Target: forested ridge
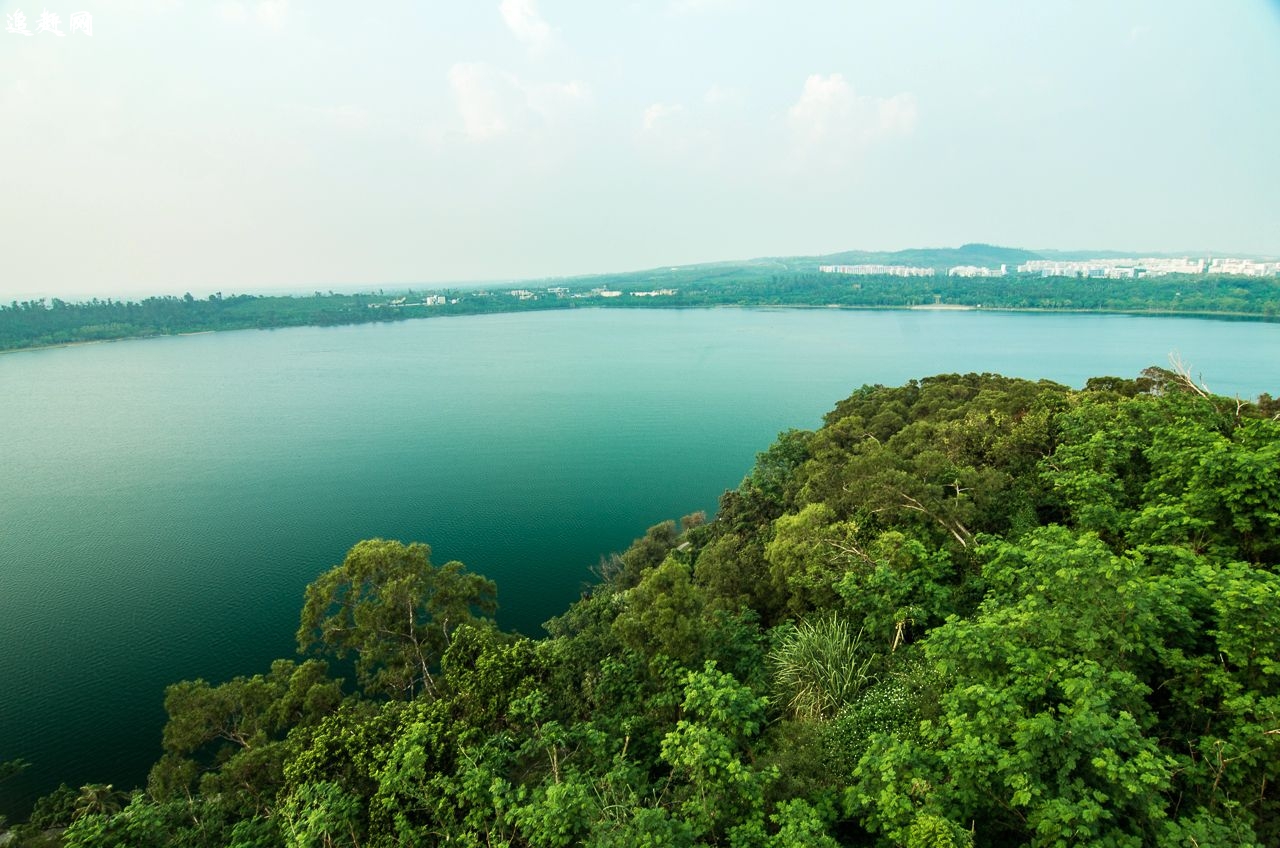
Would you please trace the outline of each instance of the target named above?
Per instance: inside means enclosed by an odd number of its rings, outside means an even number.
[[[676,268],[579,278],[518,283],[531,289],[445,289],[433,294],[438,299],[427,306],[422,289],[360,294],[323,293],[295,296],[265,295],[155,296],[136,301],[94,299],[83,303],[41,299],[0,305],[0,350],[210,331],[389,322],[425,317],[578,308],[683,308],[721,306],[778,306],[884,308],[942,305],[992,309],[1117,312],[1144,314],[1223,315],[1269,320],[1280,318],[1280,278],[1215,275],[1173,275],[1136,280],[1085,279],[1015,275],[996,278],[857,276],[817,272],[814,266],[781,261]],[[601,297],[600,289],[618,292],[616,297]]]
[[[699,514],[653,526],[625,552],[605,559],[581,598],[548,622],[542,639],[503,632],[491,621],[501,588],[457,562],[434,565],[427,544],[366,539],[305,591],[297,636],[301,656],[224,683],[186,680],[167,689],[163,753],[144,788],[65,787],[39,801],[18,843],[78,846],[911,846],[1277,846],[1280,834],[1280,404],[1264,394],[1254,404],[1210,395],[1181,372],[1150,368],[1136,379],[1094,378],[1082,389],[983,374],[933,376],[898,387],[864,386],[836,405],[819,430],[784,432],[708,522]]]

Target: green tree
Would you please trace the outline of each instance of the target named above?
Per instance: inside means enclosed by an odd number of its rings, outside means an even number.
[[[353,848],[362,844],[360,801],[335,783],[321,782],[316,784],[306,784],[284,798],[279,813],[285,838],[287,848]]]
[[[297,638],[299,650],[325,650],[342,659],[354,653],[359,680],[365,691],[406,700],[420,694],[439,694],[432,673],[448,645],[455,629],[496,611],[496,587],[492,581],[467,571],[463,563],[452,561],[436,567],[431,562],[429,545],[376,539],[357,542],[340,565],[333,568],[307,587]]]
[[[1225,434],[1205,425],[1184,419],[1154,431],[1146,455],[1153,471],[1143,492],[1144,507],[1133,523],[1136,540],[1179,543],[1196,550],[1210,550],[1222,557],[1273,563],[1280,554],[1280,422],[1260,420],[1244,420]]]
[[[688,672],[684,678],[684,700],[681,706],[682,717],[662,741],[661,757],[671,768],[676,812],[694,833],[714,841],[734,827],[764,821],[764,789],[775,774],[761,772],[752,767],[750,746],[763,725],[765,701],[731,676],[717,669],[714,662],[707,662],[702,670]]]
[[[699,584],[705,588],[709,604],[731,610],[752,608],[769,620],[778,606],[777,593],[772,591],[768,564],[764,556],[764,546],[755,538],[747,538],[735,532],[722,532],[698,551],[695,563],[695,576]]]
[[[1053,526],[1034,533],[1021,544],[995,543],[982,549],[991,590],[974,619],[953,618],[931,632],[923,643],[928,659],[954,683],[942,695],[938,719],[922,723],[922,737],[876,736],[858,763],[852,799],[869,806],[868,825],[891,836],[935,830],[958,833],[958,823],[980,822],[979,840],[991,844],[1137,846],[1154,843],[1166,824],[1173,759],[1152,733],[1151,690],[1139,672],[1160,651],[1162,620],[1177,614],[1170,609],[1175,597],[1153,579],[1143,557],[1115,555],[1093,535],[1078,536]]]
[[[64,783],[51,793],[35,801],[28,823],[40,829],[65,827],[74,819],[79,793]]]
[[[694,583],[689,565],[669,556],[656,568],[647,571],[641,583],[624,594],[623,608],[614,622],[614,630],[625,645],[647,656],[662,654],[688,664],[698,662],[706,648],[707,631],[701,620],[706,604],[704,592]]]
[[[848,570],[866,566],[865,560],[856,543],[857,526],[852,522],[839,521],[834,510],[822,503],[810,503],[797,513],[783,515],[774,522],[774,539],[765,547],[765,557],[769,565],[773,588],[785,602],[787,612],[796,615],[815,609],[830,608],[837,599],[835,584]]]
[[[237,678],[216,686],[202,680],[184,681],[167,687],[164,705],[169,717],[163,732],[164,757],[152,768],[148,785],[151,796],[161,801],[190,797],[192,784],[205,766],[200,789],[207,795],[220,797],[225,804],[237,804],[245,813],[267,811],[282,780],[285,735],[295,728],[313,725],[338,708],[342,700],[341,682],[327,678],[327,664],[316,659],[297,664],[288,660],[275,660],[269,674]]]
[[[679,532],[674,521],[668,520],[648,528],[644,536],[634,540],[631,546],[622,555],[610,557],[602,565],[602,577],[621,589],[630,588],[640,583],[646,573],[660,565],[677,544],[679,539]]]

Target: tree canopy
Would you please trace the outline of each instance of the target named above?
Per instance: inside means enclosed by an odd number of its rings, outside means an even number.
[[[896,387],[866,386],[839,403],[816,432],[785,432],[709,521],[662,522],[600,568],[601,580],[547,624],[542,639],[502,632],[493,624],[494,585],[455,562],[433,566],[427,545],[369,539],[306,589],[298,646],[355,663],[356,685],[348,690],[320,660],[278,661],[267,675],[170,686],[164,757],[128,803],[103,784],[56,792],[40,809],[44,820],[75,812],[63,842],[70,846],[253,845],[696,846],[1275,846],[1280,840],[1280,408],[1213,397],[1177,372],[1152,369],[1135,379],[1096,378],[1082,390],[991,375],[940,375]]]
[[[362,687],[397,698],[411,698],[418,694],[434,694],[436,688],[431,669],[440,661],[454,629],[477,620],[477,615],[491,615],[496,609],[496,587],[492,581],[470,572],[457,560],[436,567],[430,562],[431,548],[425,544],[372,539],[357,543],[342,562],[307,587],[297,638],[300,652],[313,648],[341,659],[353,654]]]

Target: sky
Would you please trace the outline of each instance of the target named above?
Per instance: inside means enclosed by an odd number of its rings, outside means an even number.
[[[584,274],[753,257],[990,243],[1016,247],[1280,255],[1280,0],[1099,0],[1015,2],[683,0],[444,0],[340,2],[289,0],[0,0],[0,301],[193,293],[339,290]]]

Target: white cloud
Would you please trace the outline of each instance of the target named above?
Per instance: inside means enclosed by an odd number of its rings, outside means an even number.
[[[869,146],[885,139],[910,134],[914,129],[917,118],[916,100],[911,93],[901,93],[888,97],[860,96],[840,73],[825,76],[817,73],[808,77],[798,100],[789,110],[788,118],[796,154],[806,157],[820,157],[827,164],[843,163]]]
[[[671,104],[656,102],[646,108],[642,117],[642,127],[647,132],[657,131],[671,117],[684,111],[684,107],[677,104]]]
[[[554,31],[538,12],[535,0],[502,0],[499,9],[505,23],[518,40],[527,45],[532,53],[538,54],[546,51],[551,45],[554,35]]]
[[[485,65],[472,63],[461,63],[451,66],[448,77],[466,133],[473,138],[484,139],[503,134],[509,130],[511,118],[519,105],[510,86],[504,78]]]
[[[514,132],[532,131],[552,122],[565,112],[589,99],[590,91],[583,82],[551,83],[526,81],[508,72],[483,63],[457,63],[450,68],[448,78],[466,134],[475,139],[486,140]]]

